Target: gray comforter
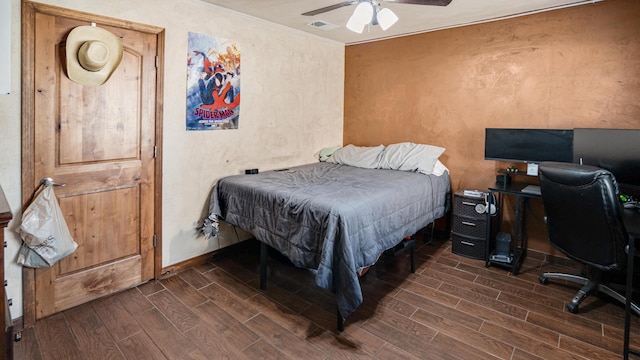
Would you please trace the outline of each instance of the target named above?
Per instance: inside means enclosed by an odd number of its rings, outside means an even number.
[[[394,170],[368,169],[329,163],[320,162],[279,171],[270,171],[252,175],[236,175],[220,179],[212,193],[209,219],[219,219],[248,231],[258,239],[281,252],[296,266],[316,270],[316,285],[336,292],[338,308],[344,319],[361,304],[363,299],[356,271],[374,264],[383,251],[392,247],[446,213],[450,186],[448,173],[439,176]]]

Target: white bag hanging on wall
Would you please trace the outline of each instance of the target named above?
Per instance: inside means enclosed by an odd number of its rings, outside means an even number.
[[[41,268],[50,267],[60,260],[74,252],[78,245],[73,239],[65,221],[51,184],[43,184],[40,191],[32,202],[23,213],[21,224],[16,231],[22,239],[23,243],[18,255],[17,263],[28,267]]]

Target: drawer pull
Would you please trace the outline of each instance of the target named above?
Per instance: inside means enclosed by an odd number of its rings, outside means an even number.
[[[471,202],[462,201],[462,204],[475,207],[478,204]]]
[[[470,226],[474,226],[475,228],[476,224],[474,223],[463,221],[462,221],[462,224],[465,225]]]
[[[475,246],[475,244],[470,242],[465,241],[461,241],[461,244],[469,246]]]

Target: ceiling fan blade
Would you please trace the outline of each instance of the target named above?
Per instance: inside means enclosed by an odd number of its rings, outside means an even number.
[[[420,5],[442,6],[446,6],[453,0],[385,0],[386,2],[395,3],[411,4]]]
[[[348,6],[358,3],[358,2],[359,1],[356,0],[352,1],[346,1],[329,6],[303,13],[300,15],[307,16],[312,16],[326,12]]]

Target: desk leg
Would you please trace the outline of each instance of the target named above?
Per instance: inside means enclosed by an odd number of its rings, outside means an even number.
[[[630,331],[631,303],[632,301],[633,285],[632,286],[633,279],[634,247],[634,239],[632,236],[628,245],[628,255],[626,275],[626,293],[625,310],[624,333],[624,340],[623,355],[625,360],[628,359],[630,351],[629,345]]]
[[[512,274],[517,276],[521,263],[526,255],[525,225],[525,215],[528,198],[517,195],[515,196],[514,229],[514,237],[512,247],[514,251],[514,257],[512,265]]]
[[[635,242],[638,238],[631,235],[628,245],[627,263],[626,278],[625,309],[624,334],[623,359],[628,360],[630,354],[640,356],[640,350],[630,348],[631,317],[634,312],[632,308],[633,296],[634,259],[635,257]]]
[[[491,263],[490,257],[491,255],[491,247],[492,235],[499,233],[502,220],[502,211],[503,201],[501,193],[495,193],[489,190],[489,197],[496,199],[497,212],[498,221],[495,222],[496,230],[492,229],[493,225],[492,217],[489,211],[487,211],[486,216],[486,233],[485,237],[486,241],[485,246],[485,267],[489,267]]]
[[[526,197],[523,200],[523,206],[521,224],[521,243],[520,241],[521,247],[521,262],[523,262],[526,256],[528,247],[528,239],[526,236],[526,212],[529,205],[530,198]]]
[[[526,207],[528,198],[516,194],[515,196],[513,226],[513,237],[509,249],[510,253],[514,255],[510,264],[503,264],[508,267],[509,267],[513,275],[517,275],[521,264],[526,254],[525,220]],[[502,208],[504,204],[501,193],[499,203],[501,209],[498,224],[498,232],[503,219]]]
[[[514,252],[514,256],[512,266],[512,274],[517,275],[519,270],[519,266],[520,256],[518,252],[518,243],[522,241],[522,237],[523,235],[521,231],[522,221],[521,217],[522,213],[520,208],[523,201],[520,196],[516,195],[515,197],[514,228],[514,240],[512,245],[511,245]]]

